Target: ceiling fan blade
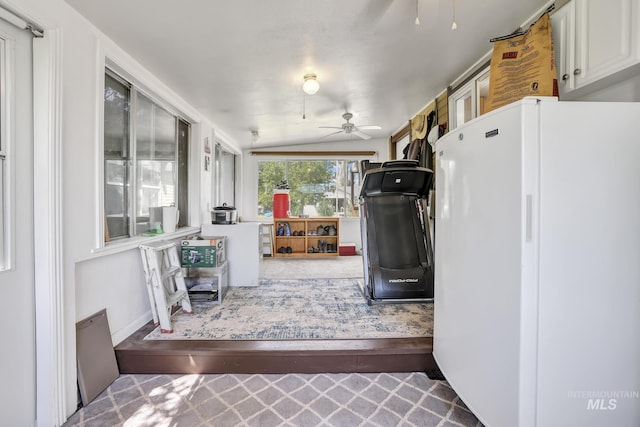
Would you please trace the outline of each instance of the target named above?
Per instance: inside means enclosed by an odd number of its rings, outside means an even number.
[[[342,130],[335,132],[322,136],[320,139],[326,138],[343,132]]]
[[[377,125],[365,125],[363,126],[358,126],[359,129],[370,130],[380,130],[383,128]]]
[[[372,138],[371,136],[358,130],[354,131],[351,132],[351,133],[363,139],[367,140]]]
[[[319,126],[318,128],[335,129],[341,129],[342,131],[342,127],[330,126]]]

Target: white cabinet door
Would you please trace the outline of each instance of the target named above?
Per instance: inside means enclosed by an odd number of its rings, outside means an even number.
[[[551,16],[552,24],[552,32],[556,61],[556,66],[558,74],[558,83],[560,96],[562,99],[564,94],[574,89],[575,85],[575,80],[573,77],[573,71],[575,67],[575,3],[571,2],[558,10]]]
[[[637,32],[638,0],[579,0],[576,4],[576,67],[574,71],[576,87],[580,87],[610,75],[637,62]]]
[[[587,92],[586,87],[609,78],[611,84],[618,73],[640,62],[638,35],[638,23],[640,0],[574,0],[552,14],[552,27],[559,80],[560,95],[578,96]],[[594,85],[593,89],[600,88]]]

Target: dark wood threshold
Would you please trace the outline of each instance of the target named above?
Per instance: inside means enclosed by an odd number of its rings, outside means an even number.
[[[341,340],[255,340],[142,340],[153,328],[151,321],[117,346],[115,350],[119,368],[121,374],[206,374],[240,373],[249,374],[322,373],[421,372],[428,372],[438,369],[432,354],[433,341],[431,337],[411,338]]]

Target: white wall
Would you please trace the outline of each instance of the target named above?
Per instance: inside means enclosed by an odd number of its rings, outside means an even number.
[[[604,101],[627,102],[640,102],[640,75],[634,77],[584,96],[579,100],[584,101]]]

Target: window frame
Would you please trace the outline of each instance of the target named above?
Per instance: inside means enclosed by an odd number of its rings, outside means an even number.
[[[193,121],[167,101],[163,99],[148,89],[135,78],[114,63],[106,59],[101,73],[102,81],[99,88],[101,96],[100,101],[101,105],[100,132],[99,138],[100,144],[98,151],[100,176],[98,184],[100,188],[98,204],[100,208],[98,212],[99,220],[97,249],[110,247],[126,246],[132,242],[152,238],[138,231],[137,199],[138,181],[136,143],[137,145],[136,126],[136,111],[138,96],[142,94],[156,108],[160,108],[171,115],[174,121],[174,157],[171,161],[175,164],[174,176],[175,188],[174,204],[181,209],[180,218],[175,234],[193,232],[189,227],[192,196],[189,191],[189,183],[192,178],[192,170],[191,149],[193,137]],[[106,185],[104,125],[105,116],[104,105],[104,95],[107,75],[128,86],[130,91],[129,124],[128,146],[129,154],[126,161],[130,170],[128,181],[125,185],[130,187],[128,208],[129,222],[126,235],[113,238],[108,235],[106,211]],[[181,140],[180,131],[187,129],[186,141]],[[186,165],[186,170],[180,171],[180,164]]]

